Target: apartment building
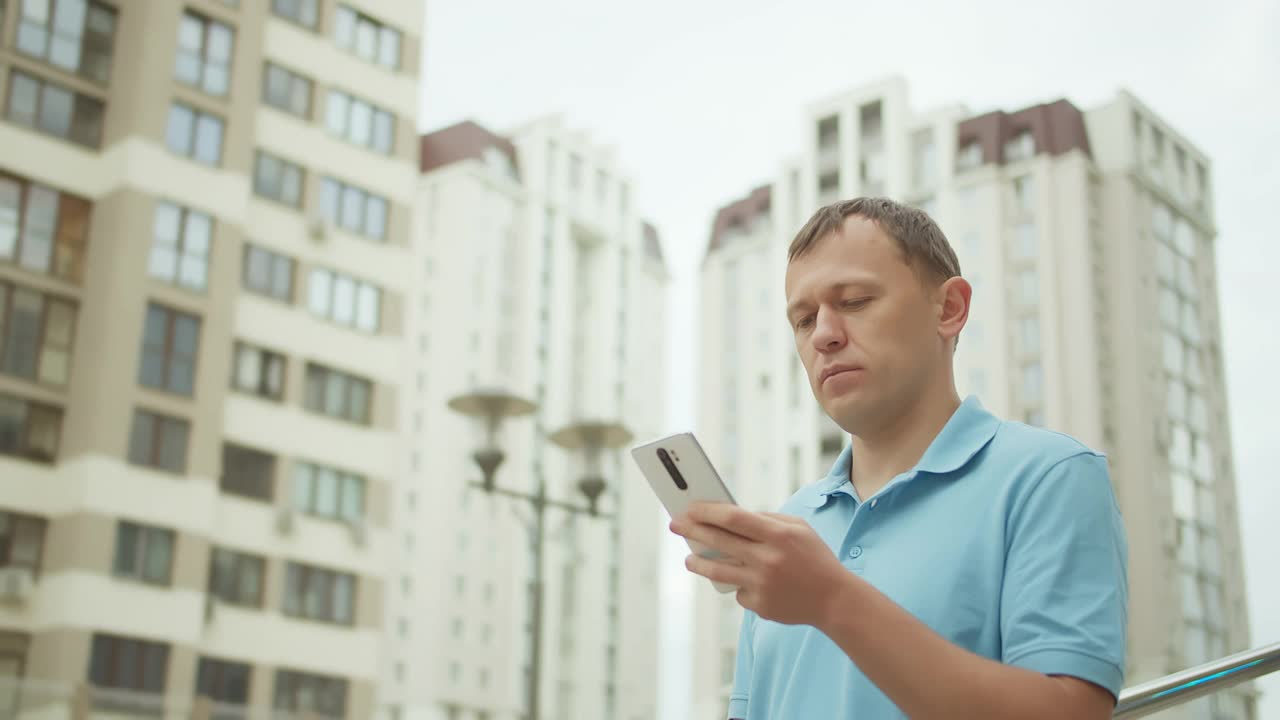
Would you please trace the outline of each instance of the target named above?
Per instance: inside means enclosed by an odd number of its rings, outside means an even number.
[[[816,406],[782,314],[786,248],[801,224],[820,205],[859,195],[886,195],[928,210],[947,234],[974,289],[971,315],[958,348],[956,370],[961,395],[974,393],[999,417],[1062,430],[1107,453],[1130,540],[1131,606],[1127,683],[1140,682],[1246,648],[1248,633],[1216,286],[1211,161],[1202,151],[1133,95],[1123,90],[1105,105],[1082,111],[1067,100],[975,115],[959,104],[919,112],[910,105],[906,83],[896,77],[823,100],[807,108],[808,130],[800,153],[783,161],[773,181],[717,211],[702,272],[702,389],[698,424],[713,459],[724,468],[742,502],[761,509],[777,507],[796,489],[823,476],[848,439]],[[699,585],[693,712],[710,718],[728,701],[740,611],[731,600]],[[1254,718],[1253,690],[1245,686],[1167,712],[1170,718]]]
[[[413,230],[415,292],[405,304],[407,360],[402,420],[410,441],[404,455],[405,484],[394,546],[400,575],[389,590],[384,704],[388,717],[460,720],[512,720],[525,717],[533,667],[533,550],[530,503],[487,494],[474,486],[481,475],[470,454],[486,440],[479,423],[449,410],[448,400],[480,389],[499,388],[537,404],[530,417],[507,419],[497,441],[507,457],[496,473],[496,485],[531,494],[542,481],[552,500],[586,507],[581,478],[598,475],[605,483],[597,517],[549,508],[542,566],[541,651],[537,656],[540,718],[652,719],[656,712],[658,596],[657,563],[661,510],[624,448],[602,450],[594,460],[554,443],[557,431],[581,421],[620,423],[633,438],[654,437],[664,429],[667,272],[657,231],[638,214],[633,183],[608,148],[553,116],[499,134],[469,120],[422,136]]]
[[[373,713],[393,540],[390,525],[398,468],[403,336],[412,277],[410,221],[417,173],[416,112],[422,4],[387,0],[185,0],[9,0],[0,3],[0,540],[0,712],[112,710],[128,715],[220,712],[362,718]]]

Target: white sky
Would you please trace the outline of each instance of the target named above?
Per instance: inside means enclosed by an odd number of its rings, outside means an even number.
[[[1265,555],[1280,548],[1280,481],[1268,469],[1280,465],[1280,444],[1272,439],[1274,405],[1280,392],[1272,367],[1280,352],[1274,277],[1280,269],[1280,240],[1273,229],[1280,170],[1280,1],[1229,0],[1212,9],[1201,2],[1137,0],[1121,3],[1094,0],[1050,4],[1003,0],[880,3],[752,0],[651,1],[625,4],[593,0],[432,0],[428,1],[420,127],[429,131],[468,117],[498,132],[536,116],[558,112],[603,143],[613,145],[633,180],[639,208],[658,225],[674,276],[673,307],[694,308],[698,268],[715,208],[771,178],[782,159],[800,150],[803,108],[810,102],[895,72],[906,76],[917,109],[959,101],[974,111],[1010,109],[1065,96],[1083,109],[1106,100],[1121,86],[1130,90],[1211,156],[1216,187],[1220,303],[1254,646],[1280,640],[1280,574]],[[665,545],[664,622],[659,718],[687,719],[691,585],[682,573],[683,548],[673,540]],[[684,321],[673,340],[672,428],[694,425],[695,311],[671,313]],[[1259,717],[1280,717],[1280,676],[1259,684],[1269,694]]]

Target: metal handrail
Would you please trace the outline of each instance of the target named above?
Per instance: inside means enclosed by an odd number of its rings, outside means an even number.
[[[1280,642],[1236,654],[1125,689],[1121,694],[1113,717],[1128,719],[1143,717],[1224,689],[1245,681],[1280,670]]]

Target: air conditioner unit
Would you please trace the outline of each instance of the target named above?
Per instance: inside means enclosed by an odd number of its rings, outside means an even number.
[[[283,534],[288,534],[292,532],[295,524],[295,519],[296,511],[291,507],[282,507],[277,510],[276,519],[276,527],[277,531]]]
[[[347,523],[350,530],[353,542],[357,545],[363,547],[367,541],[368,530],[366,521],[361,517],[356,519],[349,519]]]
[[[328,220],[317,213],[308,216],[307,223],[307,230],[308,236],[313,242],[322,243],[328,239],[330,229]]]
[[[29,597],[33,589],[34,577],[32,569],[23,567],[0,568],[0,601],[15,604],[24,604]]]

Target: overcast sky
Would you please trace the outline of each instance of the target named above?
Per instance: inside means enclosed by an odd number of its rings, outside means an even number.
[[[1274,415],[1280,384],[1272,367],[1280,353],[1280,325],[1275,316],[1280,245],[1274,218],[1280,199],[1280,1],[1232,0],[1215,5],[1177,1],[1029,3],[1016,0],[875,3],[753,0],[655,0],[627,4],[585,0],[428,0],[420,126],[428,131],[468,117],[499,131],[553,112],[615,149],[634,182],[638,206],[660,229],[675,280],[671,300],[677,308],[694,308],[698,267],[715,208],[770,179],[781,160],[801,149],[803,108],[812,101],[894,73],[906,76],[916,109],[957,102],[974,111],[1013,109],[1064,96],[1083,109],[1107,101],[1121,86],[1129,89],[1210,156],[1216,188],[1220,303],[1254,645],[1280,641],[1280,577],[1274,557],[1280,546],[1280,480],[1272,471],[1280,462]],[[676,720],[687,718],[690,584],[682,572],[683,547],[671,540],[665,547],[663,666],[659,718]],[[694,355],[673,355],[672,428],[693,426]],[[1280,676],[1259,684],[1270,694],[1259,717],[1280,717]],[[678,326],[675,347],[695,346],[694,326]],[[696,312],[672,314],[692,324]]]

